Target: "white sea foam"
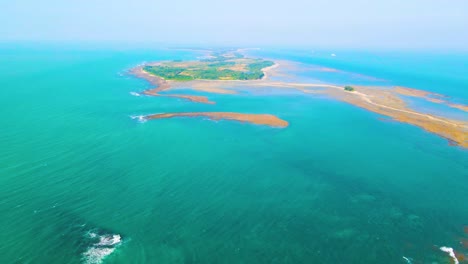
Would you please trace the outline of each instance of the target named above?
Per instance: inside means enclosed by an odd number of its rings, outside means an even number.
[[[95,244],[97,246],[110,246],[118,244],[121,242],[121,236],[117,234],[118,235],[109,235],[101,236],[100,239],[99,243]]]
[[[94,238],[97,237],[97,234],[93,232],[88,232],[87,234],[90,238]]]
[[[444,247],[440,247],[440,250],[449,254],[449,255],[453,260],[454,264],[459,264],[459,260],[457,258],[453,249],[453,248],[442,246]]]
[[[403,258],[408,264],[412,264],[411,259],[404,256],[403,257]]]
[[[87,251],[83,253],[84,261],[85,264],[99,264],[103,262],[104,258],[111,254],[112,254],[115,249],[116,248],[110,248],[106,247],[100,248],[94,247],[90,247]]]
[[[131,95],[136,96],[141,96],[141,94],[136,92],[130,92]]]
[[[142,123],[147,121],[144,115],[137,115],[135,116],[130,116],[131,119],[135,119]]]
[[[91,231],[86,232],[86,236],[96,241],[99,237],[99,241],[91,245],[83,254],[83,262],[86,264],[98,264],[102,263],[104,259],[115,251],[116,247],[122,243],[122,237],[118,234],[109,234],[99,235],[98,233]]]

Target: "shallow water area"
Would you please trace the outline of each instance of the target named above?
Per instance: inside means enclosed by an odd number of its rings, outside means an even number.
[[[4,59],[0,67],[0,107],[2,114],[0,136],[0,263],[318,263],[408,263],[449,263],[452,259],[441,247],[453,248],[456,254],[468,254],[463,242],[467,240],[468,210],[466,203],[468,188],[468,153],[466,149],[450,146],[445,139],[414,126],[394,121],[382,121],[382,116],[326,96],[300,93],[293,89],[239,87],[239,94],[219,94],[183,89],[166,92],[206,96],[217,104],[201,104],[174,97],[136,95],[152,86],[146,81],[120,74],[144,61],[175,60],[192,60],[201,55],[197,52],[160,49],[100,49],[40,47],[2,47],[0,54]],[[388,63],[386,73],[374,74],[370,58],[362,57],[364,66],[356,62],[357,54],[344,62],[336,59],[345,56],[338,52],[335,59],[294,52],[263,51],[271,56],[351,72],[388,79],[395,84],[424,89],[425,80],[418,85],[415,80],[425,74],[416,72],[411,82],[387,71],[398,72],[398,64]],[[177,118],[142,121],[145,115],[174,112],[236,112],[274,115],[290,123],[286,129],[225,120],[215,121],[206,118]],[[440,68],[440,82],[433,85],[442,90],[447,78],[454,78],[451,83],[463,83],[465,76],[458,79],[446,71],[451,61],[438,57],[447,63]],[[468,98],[451,85],[446,92],[453,97]],[[330,72],[323,75],[331,84],[336,73]],[[394,57],[379,56],[384,60],[394,61]]]
[[[455,108],[449,106],[444,103],[436,103],[425,100],[427,99],[406,96],[402,96],[403,98],[408,104],[411,108],[417,111],[422,113],[426,113],[453,119],[468,121],[468,112]]]

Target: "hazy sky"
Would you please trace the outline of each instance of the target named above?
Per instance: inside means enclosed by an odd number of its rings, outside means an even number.
[[[18,40],[37,41],[96,42],[109,41],[145,43],[227,45],[252,45],[317,47],[370,48],[393,48],[468,49],[468,0],[281,0],[165,0],[0,0],[0,41],[14,41]]]

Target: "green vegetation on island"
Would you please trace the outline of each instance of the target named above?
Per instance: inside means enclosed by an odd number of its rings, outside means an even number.
[[[156,65],[145,66],[144,71],[162,78],[166,80],[184,81],[197,80],[251,80],[262,79],[264,76],[262,69],[274,65],[274,62],[261,59],[244,58],[241,54],[234,52],[229,53],[215,53],[206,59],[198,61],[190,61],[186,62],[178,61],[166,62]]]
[[[345,86],[344,89],[345,91],[349,91],[350,92],[355,91],[354,87],[350,86]]]

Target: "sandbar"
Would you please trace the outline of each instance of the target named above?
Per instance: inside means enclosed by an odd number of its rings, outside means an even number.
[[[453,108],[456,108],[463,111],[468,112],[468,105],[456,104],[449,104],[447,105]]]
[[[445,138],[453,145],[458,145],[468,149],[468,122],[464,120],[453,119],[417,111],[409,106],[401,95],[422,98],[433,103],[442,104],[468,112],[468,106],[447,102],[447,96],[426,91],[404,87],[354,86],[354,91],[345,91],[343,86],[324,83],[305,83],[294,81],[281,81],[271,80],[272,76],[284,76],[289,75],[288,70],[299,67],[298,63],[286,61],[274,61],[274,66],[263,68],[264,78],[255,80],[193,80],[185,82],[177,81],[167,81],[144,71],[142,65],[132,70],[135,75],[152,83],[155,87],[142,92],[145,94],[155,96],[165,96],[183,98],[194,102],[209,103],[215,103],[202,96],[175,94],[161,94],[160,92],[175,89],[191,89],[211,93],[216,93],[236,96],[238,90],[261,88],[276,89],[293,89],[308,94],[321,94],[391,118],[397,121],[414,125]],[[168,118],[179,116],[191,117],[202,116],[214,119],[228,119],[251,123],[282,127],[288,126],[288,122],[271,115],[246,114],[231,112],[201,112],[197,113],[173,113],[153,115],[148,116],[147,119]]]
[[[451,103],[447,100],[440,98],[447,98],[447,96],[440,94],[430,92],[411,88],[401,87],[397,87],[396,86],[395,91],[396,92],[403,95],[417,97],[422,98],[433,103],[442,104],[444,104],[449,107],[458,109],[463,111],[468,112],[468,105],[459,104],[455,103]]]
[[[289,126],[288,122],[270,114],[253,114],[230,112],[187,112],[183,113],[168,113],[148,115],[143,118],[147,120],[180,117],[206,117],[213,120],[218,120],[223,119],[228,120],[232,120],[260,125],[264,125],[283,128]]]

